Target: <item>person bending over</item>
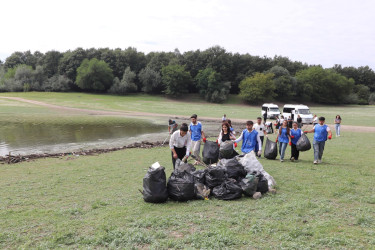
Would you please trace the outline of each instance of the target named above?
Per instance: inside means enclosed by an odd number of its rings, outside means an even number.
[[[183,160],[182,159],[186,156],[188,157],[190,153],[191,143],[191,138],[189,133],[188,132],[188,125],[185,123],[183,123],[180,128],[180,129],[174,132],[171,137],[169,143],[170,148],[172,153],[172,157],[173,169],[175,169],[175,163],[177,159]]]

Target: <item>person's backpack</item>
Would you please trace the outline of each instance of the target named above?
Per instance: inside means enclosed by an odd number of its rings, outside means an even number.
[[[302,134],[298,141],[297,142],[296,147],[298,151],[306,151],[311,149],[311,144],[307,136],[305,135],[307,134]]]
[[[202,154],[203,158],[203,162],[206,164],[212,164],[217,162],[219,157],[219,147],[217,143],[212,141],[206,141],[204,145],[203,151]]]
[[[264,152],[264,157],[268,159],[276,159],[277,155],[277,143],[272,141],[267,138],[265,147]]]

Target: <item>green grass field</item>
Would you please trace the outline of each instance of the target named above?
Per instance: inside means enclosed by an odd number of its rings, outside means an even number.
[[[180,203],[171,201],[164,204],[150,204],[144,202],[138,189],[142,189],[142,178],[151,164],[158,161],[164,166],[168,177],[172,170],[170,151],[167,147],[148,149],[131,149],[93,156],[67,156],[60,158],[50,158],[10,165],[0,163],[0,248],[12,249],[49,248],[202,248],[210,249],[227,248],[319,248],[375,249],[375,171],[372,153],[375,149],[375,134],[342,131],[342,136],[327,142],[322,164],[313,166],[313,151],[301,152],[299,163],[273,161],[264,159],[260,160],[264,167],[277,181],[277,195],[265,195],[260,201],[244,198],[234,201],[222,201],[214,199],[207,201],[193,201]],[[202,116],[221,117],[223,111],[238,110],[238,119],[243,113],[253,118],[258,115],[258,108],[234,104],[218,105],[206,103],[202,111],[202,105],[168,100],[161,97],[141,96],[122,97],[105,95],[38,93],[1,93],[5,96],[17,96],[62,105],[94,109],[135,110],[162,113],[175,111],[180,115],[188,115],[195,112]],[[60,113],[38,106],[0,99],[0,122],[6,122],[10,119],[31,120],[45,119],[46,124],[58,117],[64,120],[90,119],[93,123],[98,119],[120,119],[115,117],[90,117],[84,115]],[[340,108],[344,121],[352,124],[372,126],[374,106],[332,107],[319,106],[322,111],[334,114]],[[366,108],[368,112],[359,113],[358,117],[350,119],[350,113]],[[285,159],[289,157],[291,149],[288,145]]]
[[[121,96],[77,93],[56,93],[33,92],[29,93],[0,93],[0,96],[12,96],[41,101],[48,103],[70,107],[74,107],[90,109],[144,112],[185,116],[189,116],[195,112],[199,116],[221,118],[224,113],[230,118],[245,119],[256,119],[260,114],[260,106],[255,106],[243,105],[238,97],[234,96],[230,96],[228,104],[214,104],[205,102],[197,98],[197,96],[189,96],[182,99],[168,99],[161,96],[139,95]],[[318,105],[310,107],[311,112],[320,116],[325,116],[328,123],[332,123],[336,115],[340,114],[343,119],[343,125],[375,126],[375,105],[362,106],[358,105],[336,106],[324,106]]]
[[[234,201],[222,201],[214,199],[207,201],[193,201],[182,203],[170,201],[164,204],[149,204],[144,202],[138,189],[142,189],[142,179],[149,165],[158,160],[166,168],[167,176],[172,172],[169,148],[139,149],[124,150],[96,156],[53,158],[40,160],[13,165],[0,165],[0,248],[141,248],[300,248],[373,248],[375,244],[375,192],[374,181],[375,171],[371,154],[375,149],[375,135],[362,133],[346,133],[341,137],[328,141],[323,159],[324,163],[320,165],[312,165],[312,151],[303,152],[299,163],[283,162],[261,159],[263,166],[276,179],[278,194],[268,195],[259,200],[244,198]],[[291,152],[288,146],[287,155]]]

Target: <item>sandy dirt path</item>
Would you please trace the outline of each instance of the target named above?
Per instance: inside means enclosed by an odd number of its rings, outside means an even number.
[[[136,116],[147,117],[147,116],[156,117],[170,117],[182,119],[189,119],[189,116],[181,116],[165,114],[144,112],[128,111],[94,110],[90,109],[75,108],[57,105],[47,103],[33,100],[26,99],[18,97],[0,97],[0,98],[13,100],[32,104],[42,106],[53,109],[64,111],[68,111],[78,113],[82,113],[92,115],[99,115],[122,116],[132,117]],[[341,129],[344,130],[354,132],[375,132],[375,127],[361,126],[345,125],[341,125]],[[200,120],[213,121],[222,121],[218,118],[208,117],[204,117],[200,116]],[[231,119],[233,123],[245,123],[247,119]],[[329,124],[333,128],[334,124]]]

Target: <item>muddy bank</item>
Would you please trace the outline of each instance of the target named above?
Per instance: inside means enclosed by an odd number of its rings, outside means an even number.
[[[134,148],[146,148],[163,147],[168,146],[168,142],[164,143],[160,141],[154,142],[143,141],[139,143],[134,143],[126,146],[104,149],[94,149],[78,151],[74,152],[62,153],[54,153],[50,154],[46,153],[39,154],[21,155],[13,155],[9,151],[9,155],[3,156],[5,157],[0,156],[0,164],[13,164],[21,162],[30,161],[43,158],[61,158],[67,156],[70,160],[69,156],[73,156],[77,157],[83,155],[81,156],[91,155],[91,156],[122,150]]]

